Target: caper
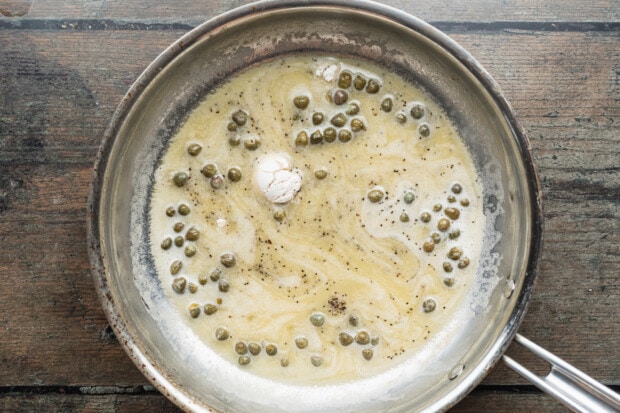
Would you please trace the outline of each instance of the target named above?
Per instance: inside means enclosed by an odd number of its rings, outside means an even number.
[[[286,211],[284,210],[278,210],[274,212],[274,219],[279,222],[283,222],[286,217]]]
[[[446,231],[450,228],[450,224],[449,220],[445,218],[441,218],[438,222],[437,227],[440,231],[444,232]]]
[[[450,249],[447,255],[447,257],[455,261],[461,258],[463,252],[460,248],[456,247],[454,247]]]
[[[431,218],[431,217],[430,213],[426,212],[423,212],[420,217],[420,220],[425,223],[426,223],[430,222]]]
[[[173,276],[174,275],[178,274],[182,267],[182,262],[178,260],[175,260],[170,266],[170,272]]]
[[[169,217],[173,217],[176,213],[176,211],[174,207],[171,206],[166,209],[166,215]]]
[[[211,163],[204,166],[201,170],[201,172],[205,177],[210,178],[216,175],[217,171],[217,166]]]
[[[187,244],[189,245],[186,245],[184,252],[187,257],[192,257],[197,253],[197,249],[195,245],[191,244]]]
[[[311,355],[311,364],[316,367],[318,367],[322,365],[323,361],[321,357],[317,355],[313,355],[312,357]]]
[[[255,356],[259,354],[261,351],[261,347],[258,343],[252,342],[251,341],[248,345],[248,349],[250,353],[251,354]]]
[[[360,107],[358,103],[356,102],[350,102],[347,106],[345,110],[345,113],[350,116],[352,116],[358,114],[360,110]]]
[[[322,180],[326,178],[328,174],[328,172],[327,171],[323,169],[319,169],[314,172],[314,174],[317,179]]]
[[[393,101],[390,97],[386,97],[381,103],[381,109],[385,112],[391,112],[391,111],[393,107]]]
[[[191,241],[195,241],[199,239],[200,234],[198,230],[194,227],[190,227],[187,231],[185,236],[186,240]]]
[[[459,183],[455,183],[452,187],[451,189],[454,194],[460,194],[462,191],[462,187]]]
[[[207,284],[208,280],[208,275],[203,273],[198,276],[198,282],[202,285],[203,285]]]
[[[452,220],[456,220],[458,219],[460,215],[460,211],[457,208],[449,207],[444,210],[445,215],[452,219]]]
[[[202,146],[196,143],[195,143],[188,145],[187,152],[192,156],[196,156],[201,152],[202,148]]]
[[[379,189],[374,189],[370,191],[369,191],[367,195],[368,200],[372,202],[373,203],[377,203],[381,201],[384,197],[385,194],[384,194],[383,190]]]
[[[250,357],[246,355],[243,355],[238,357],[238,363],[243,366],[248,365],[251,361]]]
[[[364,345],[369,344],[370,340],[370,337],[367,331],[361,330],[356,335],[355,340],[357,344]]]
[[[215,314],[218,310],[218,308],[216,305],[209,303],[204,305],[204,311],[206,315],[211,315]]]
[[[178,211],[180,215],[184,216],[188,215],[191,211],[190,207],[187,204],[183,203],[178,206]]]
[[[323,140],[323,136],[320,130],[317,130],[311,134],[310,137],[310,143],[313,144],[320,144]]]
[[[424,123],[419,126],[418,131],[422,137],[428,137],[430,134],[430,128],[428,124]]]
[[[229,291],[230,287],[229,283],[225,280],[220,280],[218,283],[218,290],[225,293]]]
[[[407,191],[404,195],[403,199],[406,204],[411,204],[415,199],[415,194],[411,191]]]
[[[312,121],[314,125],[319,125],[323,122],[324,118],[324,114],[321,112],[314,112],[312,116]]]
[[[247,113],[242,110],[238,110],[231,115],[232,119],[235,123],[235,124],[239,126],[243,126],[246,124],[247,120]]]
[[[242,174],[241,170],[237,167],[233,167],[228,170],[227,176],[229,180],[233,182],[237,182],[241,179],[242,175]]]
[[[308,135],[306,131],[300,131],[297,136],[295,140],[295,146],[307,146],[309,140]]]
[[[321,313],[314,313],[316,314],[312,314],[310,318],[310,322],[315,326],[319,327],[324,325],[325,321],[325,315]]]
[[[373,355],[373,350],[371,349],[363,349],[362,351],[362,355],[364,359],[368,360],[368,361],[372,359]]]
[[[358,326],[359,322],[359,320],[357,316],[353,315],[351,315],[348,320],[350,325],[353,326]]]
[[[410,221],[409,215],[406,213],[404,212],[400,214],[399,219],[401,222],[405,223]]]
[[[460,235],[461,233],[459,229],[456,229],[452,231],[448,235],[450,239],[457,239]]]
[[[330,143],[336,140],[337,134],[336,129],[335,129],[332,127],[327,127],[323,132],[323,134],[325,141]]]
[[[188,290],[191,294],[195,294],[198,290],[198,286],[197,285],[193,283],[189,283],[188,286]]]
[[[432,298],[427,298],[423,303],[423,308],[424,312],[428,313],[434,311],[436,307],[436,301]]]
[[[295,343],[298,348],[301,349],[305,349],[308,345],[308,340],[304,337],[299,337],[295,339]]]
[[[338,127],[342,127],[346,124],[347,120],[347,118],[345,114],[338,112],[340,113],[338,113],[332,117],[331,121],[332,125]]]
[[[180,222],[174,223],[173,230],[178,233],[182,231],[184,228],[184,223]]]
[[[212,188],[217,190],[218,189],[222,188],[222,187],[224,183],[224,176],[220,174],[217,174],[210,179],[210,185]]]
[[[359,90],[363,90],[366,85],[367,81],[366,80],[364,77],[358,74],[355,78],[353,82],[355,89]]]
[[[233,267],[236,263],[236,260],[234,254],[230,253],[225,253],[220,256],[220,261],[225,267],[229,268]]]
[[[351,120],[350,126],[352,131],[354,132],[358,132],[366,129],[366,127],[362,120],[358,118],[355,118]]]
[[[218,327],[215,331],[215,336],[217,340],[222,341],[223,341],[227,340],[230,336],[229,332],[228,331],[225,327]]]
[[[178,187],[182,187],[187,183],[189,179],[189,175],[187,173],[180,171],[182,172],[177,172],[173,177],[173,181],[176,186]]]
[[[164,250],[168,250],[172,245],[172,240],[170,237],[166,237],[161,243],[161,248]]]
[[[175,279],[174,279],[172,283],[172,288],[176,293],[181,294],[183,293],[186,287],[187,283],[186,279],[183,277],[179,277]]]
[[[244,147],[249,150],[256,150],[260,145],[260,139],[257,137],[251,137],[253,138],[248,138],[244,140]]]
[[[420,119],[424,116],[425,110],[422,104],[416,104],[411,108],[410,112],[411,116],[415,119]]]
[[[233,135],[229,137],[228,142],[230,146],[235,147],[239,146],[241,142],[241,137],[238,135]]]
[[[374,79],[370,79],[367,84],[366,88],[366,92],[370,94],[375,94],[378,92],[379,92],[381,86],[380,85],[378,81]]]
[[[338,87],[345,89],[350,87],[352,82],[352,77],[351,73],[344,71],[340,73],[338,80]]]
[[[209,278],[214,282],[219,280],[222,272],[222,270],[218,268],[216,268],[209,274]]]
[[[282,359],[281,359],[280,363],[282,367],[288,367],[289,365],[289,360],[284,358]]]
[[[178,247],[179,247],[183,246],[185,241],[183,236],[178,236],[174,238],[174,244]]]
[[[337,105],[341,105],[347,102],[348,98],[348,94],[346,91],[339,89],[334,92],[333,97],[333,103]]]
[[[193,303],[189,305],[188,309],[189,313],[192,318],[196,318],[200,315],[201,309],[199,304]]]
[[[341,332],[340,331],[338,338],[342,346],[348,346],[353,343],[354,339],[348,332],[343,332],[345,331]]]
[[[432,240],[435,244],[439,244],[441,240],[441,235],[438,233],[435,232],[431,234],[431,238]]]
[[[455,282],[455,278],[451,276],[447,277],[446,276],[443,280],[444,285],[448,286],[449,287],[453,286]]]
[[[463,269],[467,267],[468,266],[470,262],[469,258],[465,257],[464,257],[459,261],[458,266],[459,269]]]
[[[445,272],[449,273],[453,271],[453,267],[451,263],[447,262],[444,262],[442,265]]]
[[[423,245],[423,250],[428,253],[432,252],[434,250],[435,246],[434,242],[430,241],[426,241]]]
[[[294,105],[299,109],[305,109],[308,107],[309,103],[309,97],[304,95],[296,96],[293,100]]]
[[[465,207],[469,206],[470,204],[469,200],[467,199],[462,199],[460,202],[461,205]]]
[[[448,195],[447,199],[448,203],[452,203],[456,202],[456,197],[453,195]]]
[[[244,342],[240,341],[235,344],[235,352],[240,355],[244,355],[247,354],[248,350],[248,348],[246,344]]]
[[[274,356],[276,355],[278,350],[276,345],[272,344],[268,344],[265,348],[266,354],[268,354],[270,356]]]
[[[340,129],[338,133],[338,137],[339,141],[343,142],[347,142],[351,140],[352,138],[352,132],[347,129]]]
[[[406,123],[407,118],[405,114],[403,112],[399,112],[397,113],[396,113],[395,117],[398,122],[402,124]]]
[[[229,131],[233,132],[237,130],[238,126],[237,125],[234,121],[230,121],[229,123],[228,121],[227,127],[228,131]]]
[[[433,211],[436,212],[442,211],[441,210],[443,206],[442,205],[438,203],[433,206]]]
[[[377,346],[379,342],[379,338],[377,337],[372,337],[371,340],[371,345],[376,346]]]

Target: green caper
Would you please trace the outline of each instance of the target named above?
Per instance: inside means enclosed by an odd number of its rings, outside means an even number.
[[[274,212],[274,219],[279,222],[283,222],[286,217],[286,211],[284,210],[278,210]]]
[[[453,203],[456,202],[456,197],[453,195],[448,195],[447,200],[449,203]]]
[[[186,279],[183,277],[179,277],[175,279],[174,279],[172,283],[172,288],[176,293],[181,294],[183,293],[186,287],[187,283]]]
[[[459,259],[462,255],[463,251],[459,248],[458,247],[454,247],[450,249],[447,255],[447,257],[455,261]]]
[[[459,229],[456,229],[452,231],[448,235],[450,239],[457,239],[460,235],[461,233]]]
[[[208,275],[203,273],[198,276],[198,280],[199,284],[203,285],[207,284],[208,280]]]
[[[362,355],[365,360],[371,360],[373,356],[373,350],[371,349],[363,349],[362,351]]]
[[[403,199],[406,204],[411,204],[415,199],[415,194],[411,191],[407,191],[404,195]]]
[[[317,179],[322,180],[326,178],[328,174],[328,172],[324,169],[319,169],[314,172],[314,174]]]
[[[449,287],[453,286],[455,282],[455,278],[451,276],[450,276],[443,278],[443,284]]]
[[[308,135],[306,131],[300,131],[297,136],[295,140],[295,146],[307,146],[309,140]]]
[[[323,361],[323,360],[320,356],[316,355],[312,355],[314,356],[311,356],[311,363],[313,366],[318,367],[322,365]]]
[[[399,219],[401,222],[405,223],[410,221],[410,218],[408,214],[404,212],[400,214]]]
[[[321,313],[313,313],[310,318],[310,322],[315,326],[319,327],[324,325],[325,321],[325,315]]]
[[[234,112],[231,117],[235,124],[239,126],[243,126],[246,124],[247,120],[247,113],[242,110],[237,110],[239,111]]]
[[[343,142],[347,142],[351,140],[352,138],[352,134],[350,130],[346,129],[340,129],[338,133],[338,137],[339,141]]]
[[[423,250],[428,253],[432,252],[434,250],[435,246],[434,242],[430,241],[426,241],[423,245]]]
[[[189,244],[185,246],[185,248],[184,252],[187,257],[192,257],[197,253],[197,249],[195,245],[191,244]]]
[[[377,346],[379,342],[379,338],[377,337],[372,337],[371,340],[371,345],[376,346]]]
[[[183,246],[185,241],[183,236],[178,236],[174,238],[174,244],[178,247],[179,247]]]
[[[347,122],[347,118],[345,114],[341,113],[337,113],[337,114],[333,116],[330,122],[331,122],[333,126],[339,127],[343,127],[346,123]]]
[[[388,97],[386,97],[381,103],[381,109],[385,112],[391,112],[391,111],[393,107],[393,102],[392,98]]]
[[[368,200],[373,203],[377,203],[381,201],[384,198],[385,194],[383,190],[379,189],[374,189],[370,191],[369,191],[367,195]]]
[[[225,293],[229,291],[230,287],[229,283],[225,280],[221,279],[223,280],[219,280],[218,285],[218,290]]]
[[[173,227],[173,230],[178,233],[182,231],[184,228],[184,223],[180,222],[176,222]]]
[[[315,125],[320,125],[324,120],[324,114],[321,112],[314,112],[312,116],[312,123]]]
[[[209,303],[204,305],[204,311],[206,315],[211,315],[215,314],[218,310],[218,308],[216,305]]]
[[[451,189],[454,194],[460,194],[462,191],[462,187],[459,183],[455,183],[452,187]]]
[[[352,335],[347,332],[343,331],[344,332],[340,332],[338,337],[339,341],[342,346],[348,346],[353,343],[354,339]]]
[[[248,349],[250,353],[251,354],[255,356],[259,354],[261,351],[261,347],[258,343],[252,342],[251,341],[248,345]]]
[[[440,203],[433,205],[433,211],[435,212],[439,212],[443,208],[442,204],[438,204]]]
[[[441,240],[441,235],[438,233],[435,232],[431,234],[431,238],[432,240],[435,244],[439,244]]]
[[[430,134],[430,128],[428,124],[424,123],[425,124],[421,124],[418,128],[418,131],[422,137],[428,137]]]
[[[463,269],[467,267],[468,266],[470,262],[469,258],[465,257],[463,257],[459,262],[457,266],[458,266],[459,269]]]
[[[355,339],[356,343],[361,345],[365,345],[370,343],[370,337],[367,331],[361,330],[356,335]]]
[[[238,135],[234,135],[229,137],[228,142],[230,146],[235,147],[239,146],[241,142],[241,137]]]
[[[296,96],[293,100],[294,105],[299,109],[305,109],[308,107],[309,103],[309,97],[304,95]]]
[[[199,239],[200,233],[195,227],[190,227],[187,231],[185,237],[186,240],[191,241],[195,241]]]
[[[210,179],[210,185],[213,189],[217,190],[222,188],[224,184],[224,176],[220,174],[217,174]]]
[[[313,144],[320,144],[323,140],[323,136],[320,130],[315,130],[310,136],[310,143]]]
[[[209,278],[213,281],[215,282],[219,280],[221,276],[222,270],[218,268],[216,268],[209,274]]]
[[[260,139],[257,137],[250,137],[252,138],[247,138],[243,141],[245,149],[252,150],[252,151],[257,149],[260,145]]]
[[[366,92],[370,94],[376,94],[380,89],[380,84],[377,80],[373,79],[370,79],[367,84],[366,88]]]
[[[344,71],[340,73],[338,80],[338,87],[345,89],[350,87],[352,82],[352,74],[348,72]]]
[[[197,285],[193,283],[189,283],[188,286],[188,290],[191,294],[195,294],[198,290],[198,286]]]
[[[444,262],[442,265],[445,272],[449,273],[453,271],[453,267],[451,263],[447,262]]]
[[[366,80],[364,77],[358,74],[355,78],[353,82],[355,89],[359,90],[363,90],[366,85],[367,81]]]
[[[278,350],[276,345],[272,344],[268,344],[265,348],[265,352],[270,356],[274,356],[276,355]]]
[[[436,307],[436,301],[432,298],[427,298],[423,303],[423,308],[424,312],[428,313],[434,311]]]
[[[211,163],[206,165],[201,169],[201,172],[205,177],[210,178],[216,175],[217,171],[217,166]]]
[[[242,175],[241,169],[237,167],[233,167],[228,170],[227,176],[229,180],[233,182],[237,182],[241,179]]]
[[[467,199],[462,199],[460,202],[461,205],[465,207],[469,206],[470,204],[469,200]]]
[[[161,243],[161,248],[164,250],[168,250],[172,245],[172,240],[170,237],[166,237]]]
[[[229,332],[228,331],[225,327],[218,327],[215,331],[215,338],[220,341],[224,341],[228,339],[230,336]]]
[[[227,125],[227,130],[232,132],[236,131],[238,127],[236,123],[234,121],[230,121]]]
[[[176,213],[175,207],[171,206],[166,209],[166,215],[169,217],[173,217]]]
[[[399,112],[397,113],[396,113],[395,117],[398,122],[402,124],[406,123],[407,118],[405,114],[403,112]]]
[[[201,152],[202,148],[202,146],[196,143],[195,143],[188,145],[187,152],[192,156],[196,156]]]
[[[189,313],[192,318],[196,318],[200,315],[201,309],[199,304],[193,303],[189,305],[188,309]]]
[[[182,267],[182,262],[178,260],[175,260],[170,266],[170,273],[173,275],[175,275],[179,273]]]
[[[410,113],[411,115],[414,119],[420,119],[424,116],[425,112],[424,106],[420,104],[415,104],[411,109]]]
[[[345,113],[350,116],[352,116],[358,114],[360,110],[360,107],[358,103],[356,102],[350,102],[347,106],[345,110]]]
[[[441,218],[438,222],[437,227],[440,231],[444,232],[446,231],[450,228],[450,224],[449,220],[445,218]]]
[[[359,320],[357,316],[353,315],[351,315],[348,320],[350,325],[353,326],[358,326],[359,322]]]
[[[243,366],[248,365],[251,361],[250,357],[246,355],[243,355],[238,357],[238,363]]]
[[[288,367],[289,365],[289,360],[285,358],[281,359],[280,363],[282,367]]]
[[[295,343],[298,348],[300,349],[304,349],[308,346],[308,342],[307,338],[303,337],[299,337],[295,339]]]
[[[188,215],[191,211],[190,207],[186,204],[183,203],[178,206],[178,211],[180,215],[184,216]]]
[[[420,217],[420,220],[425,223],[426,223],[430,222],[431,218],[431,217],[430,213],[426,212],[423,212]]]
[[[348,93],[344,90],[339,89],[334,92],[332,100],[334,104],[338,105],[338,106],[343,104],[347,102],[348,98]]]
[[[355,118],[351,120],[350,125],[352,131],[354,132],[358,132],[366,129],[366,127],[362,120],[358,118]]]
[[[457,220],[458,219],[460,215],[460,211],[457,208],[449,207],[444,210],[445,215],[449,217],[449,218],[453,220]]]
[[[236,263],[236,259],[233,253],[225,253],[220,256],[220,261],[225,267],[229,268],[233,267]]]
[[[182,172],[177,172],[173,177],[173,181],[176,186],[178,187],[182,187],[187,183],[189,179],[189,175],[187,173],[180,171]]]
[[[332,127],[327,127],[323,132],[323,134],[325,141],[330,143],[336,140],[337,134],[336,129],[335,129]]]
[[[247,344],[241,341],[240,341],[235,344],[235,352],[240,355],[244,355],[247,354],[248,350]]]

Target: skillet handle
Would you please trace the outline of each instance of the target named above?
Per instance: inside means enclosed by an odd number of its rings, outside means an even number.
[[[507,366],[522,376],[530,382],[562,403],[573,411],[582,413],[597,412],[620,412],[620,395],[600,383],[556,356],[517,333],[514,340],[537,356],[551,365],[550,371],[545,377],[538,376],[508,356],[504,355],[503,360]]]

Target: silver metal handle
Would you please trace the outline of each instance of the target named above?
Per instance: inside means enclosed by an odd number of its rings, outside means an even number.
[[[504,355],[503,360],[507,366],[522,376],[530,382],[562,403],[573,411],[582,413],[602,412],[620,412],[620,395],[600,383],[556,356],[517,333],[514,341],[521,345],[534,354],[551,365],[550,371],[545,377],[538,376],[508,356]]]

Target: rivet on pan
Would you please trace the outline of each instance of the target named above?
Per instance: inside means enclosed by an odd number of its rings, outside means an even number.
[[[458,364],[451,370],[448,376],[449,380],[453,380],[459,376],[464,370],[465,369],[465,365],[463,364]]]
[[[504,290],[504,297],[507,299],[511,297],[515,289],[515,284],[514,280],[511,279],[510,281],[509,279]]]

